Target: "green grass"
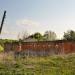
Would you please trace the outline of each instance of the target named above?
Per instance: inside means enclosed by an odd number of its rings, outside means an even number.
[[[75,54],[72,54],[60,56],[55,56],[41,57],[28,57],[24,58],[18,57],[15,59],[13,55],[14,54],[9,53],[11,54],[4,54],[6,55],[2,57],[4,58],[0,60],[0,75],[75,75]]]

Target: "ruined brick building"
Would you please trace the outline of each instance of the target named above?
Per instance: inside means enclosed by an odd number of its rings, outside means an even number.
[[[8,51],[20,52],[21,54],[21,51],[24,55],[29,56],[44,56],[53,55],[56,54],[56,55],[60,54],[58,55],[63,54],[74,53],[75,51],[75,41],[61,40],[58,40],[54,41],[46,41],[32,42],[17,42],[9,43],[5,43],[4,48],[5,46],[5,51],[9,52]]]

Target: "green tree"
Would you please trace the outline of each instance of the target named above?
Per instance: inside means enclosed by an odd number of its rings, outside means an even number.
[[[37,39],[38,41],[42,41],[43,39],[43,37],[41,33],[37,32],[33,35],[33,38]]]
[[[43,39],[43,37],[41,33],[37,32],[35,33],[30,35],[24,40],[27,41],[42,41]]]
[[[66,40],[75,40],[75,31],[71,30],[66,31],[68,32],[64,32],[64,34],[63,38]]]

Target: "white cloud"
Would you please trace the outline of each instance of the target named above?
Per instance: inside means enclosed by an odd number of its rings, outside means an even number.
[[[27,26],[25,25],[30,26],[39,26],[41,24],[37,22],[30,19],[21,19],[23,20],[19,20],[15,23],[18,25],[24,25]]]
[[[10,31],[5,29],[5,30],[2,31],[0,35],[0,38],[9,39],[17,39],[17,32]]]
[[[30,34],[32,34],[36,32],[41,32],[39,33],[45,34],[43,33],[47,30],[51,30],[56,32],[58,37],[59,38],[63,37],[61,36],[61,32],[58,31],[60,30],[61,31],[62,30],[60,25],[59,23],[59,28],[58,30],[58,25],[57,27],[58,23],[57,25],[55,23],[54,25],[48,22],[47,23],[46,25],[45,21],[40,23],[34,20],[28,19],[19,19],[21,20],[17,20],[15,25],[15,29],[11,28],[9,30],[9,22],[6,26],[8,27],[4,27],[2,31],[1,35],[6,38],[13,38],[17,39],[18,37],[19,32],[22,32],[26,31]],[[21,33],[21,37],[23,34]]]
[[[44,24],[41,24],[41,23],[34,20],[28,19],[20,19],[22,20],[17,20],[16,23],[20,28],[21,31],[28,31],[31,35],[32,34],[36,32],[41,32],[41,34],[44,30],[46,28],[42,25]],[[22,29],[23,30],[21,30],[21,29]]]
[[[12,35],[16,35],[17,33],[12,31],[6,30],[7,29],[4,30],[0,33],[4,35],[5,34]]]

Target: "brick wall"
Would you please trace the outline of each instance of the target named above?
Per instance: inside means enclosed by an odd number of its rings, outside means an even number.
[[[18,52],[23,52],[27,54],[28,55],[41,55],[42,56],[47,55],[60,54],[66,54],[75,52],[75,41],[68,41],[58,40],[56,41],[48,41],[34,42],[20,42],[22,43],[15,42],[11,44],[12,43],[6,43],[5,46],[5,51],[9,51],[12,50]]]

